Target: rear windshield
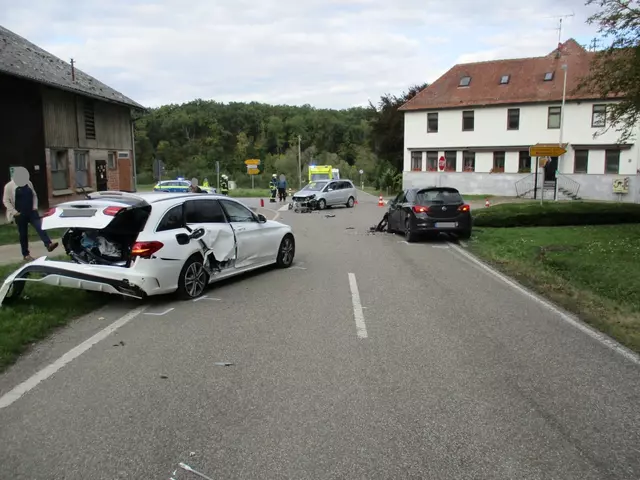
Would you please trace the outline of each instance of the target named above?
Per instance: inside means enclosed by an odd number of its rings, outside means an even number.
[[[419,191],[416,195],[416,204],[420,205],[435,204],[450,204],[463,203],[463,200],[459,192],[454,190],[431,189],[433,190],[427,190]]]
[[[302,189],[304,190],[319,191],[323,189],[327,183],[328,182],[311,182]]]

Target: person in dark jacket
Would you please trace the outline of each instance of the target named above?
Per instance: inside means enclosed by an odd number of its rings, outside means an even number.
[[[23,259],[26,261],[33,261],[29,250],[28,227],[30,223],[33,226],[43,242],[48,251],[51,252],[58,247],[58,242],[52,242],[48,235],[41,227],[41,219],[38,212],[38,199],[33,185],[30,181],[28,171],[23,167],[15,167],[13,173],[12,180],[5,185],[3,195],[3,203],[5,207],[8,220],[16,223],[18,230]]]
[[[192,193],[205,193],[198,185],[198,179],[196,178],[192,178],[191,182],[190,191]]]

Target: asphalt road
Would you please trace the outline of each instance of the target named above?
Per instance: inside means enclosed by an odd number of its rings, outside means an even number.
[[[640,366],[570,324],[538,302],[474,265],[445,241],[410,245],[391,235],[366,233],[382,212],[372,197],[362,197],[358,207],[311,214],[281,213],[283,221],[292,225],[297,236],[297,268],[265,271],[216,286],[199,302],[178,302],[168,299],[146,302],[147,310],[74,360],[0,412],[0,479],[169,479],[181,461],[213,479],[599,479],[636,479],[640,477]],[[25,377],[38,362],[27,358],[0,380],[0,396]],[[89,337],[88,327],[41,348],[40,365],[57,356],[46,349],[64,350],[60,345]],[[355,282],[362,307],[362,319],[351,289]],[[199,478],[177,470],[175,480]]]

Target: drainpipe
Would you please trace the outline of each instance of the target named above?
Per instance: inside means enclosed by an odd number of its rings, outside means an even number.
[[[560,123],[559,142],[559,146],[562,147],[563,137],[563,133],[565,113],[566,90],[567,80],[567,71],[568,67],[566,63],[561,66],[561,67],[564,72],[563,87],[562,101]],[[558,158],[558,164],[556,172],[555,185],[555,191],[554,200],[558,202],[558,177],[559,167],[561,163],[564,158],[564,154]]]
[[[137,190],[137,175],[136,160],[135,145],[134,122],[132,118],[130,117],[131,134],[131,138],[132,144],[131,143],[132,152],[133,186],[133,191],[136,192]]]

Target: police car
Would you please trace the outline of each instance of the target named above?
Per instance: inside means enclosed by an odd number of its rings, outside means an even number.
[[[191,181],[181,178],[173,180],[161,181],[156,184],[153,188],[154,192],[162,192],[181,193],[185,193],[190,191]],[[208,193],[216,193],[216,188],[212,187],[205,187],[199,186],[202,190]]]

